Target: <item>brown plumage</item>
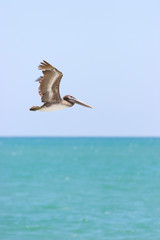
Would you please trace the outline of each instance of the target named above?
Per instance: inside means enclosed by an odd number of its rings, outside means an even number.
[[[59,87],[61,79],[63,76],[63,74],[54,67],[47,62],[45,61],[44,61],[38,66],[39,70],[42,70],[43,74],[43,76],[40,81],[39,92],[39,93],[41,97],[42,102],[50,102],[55,100],[59,100],[61,99],[59,91]]]

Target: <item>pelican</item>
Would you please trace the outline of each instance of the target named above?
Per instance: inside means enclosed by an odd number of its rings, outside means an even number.
[[[59,88],[61,79],[63,76],[62,72],[61,72],[54,67],[46,61],[44,59],[40,64],[38,68],[38,69],[43,71],[43,76],[39,77],[36,81],[40,83],[39,89],[39,93],[41,97],[41,100],[44,104],[41,106],[32,106],[29,111],[52,111],[59,110],[65,108],[71,107],[76,103],[83,106],[90,108],[92,108],[92,107],[82,102],[74,97],[70,95],[63,96],[63,100],[61,97],[59,92]]]

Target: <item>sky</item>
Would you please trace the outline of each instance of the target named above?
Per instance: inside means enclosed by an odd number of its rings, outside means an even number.
[[[44,0],[27,1],[13,0],[1,1],[0,20],[1,36],[0,40],[1,50],[0,64],[1,68],[1,92],[0,96],[1,106],[0,136],[114,136],[134,136],[160,136],[160,33],[159,22],[160,0],[112,0],[101,0],[97,1],[85,0],[78,1],[70,0]],[[93,109],[85,108],[79,105],[70,108],[52,112],[32,112],[28,109],[34,105],[41,105],[41,100],[38,94],[38,84],[34,81],[43,74],[37,68],[41,60],[45,60],[63,72],[60,89],[61,96],[69,94],[92,106]]]

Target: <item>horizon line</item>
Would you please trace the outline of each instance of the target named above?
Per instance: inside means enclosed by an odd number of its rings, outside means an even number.
[[[75,136],[46,136],[48,135],[43,136],[33,135],[35,136],[29,135],[31,136],[27,135],[22,135],[24,136],[18,135],[11,136],[7,135],[9,136],[2,135],[4,136],[0,136],[0,138],[160,138],[160,136],[142,136],[144,135],[138,136],[131,136],[133,135],[127,136],[128,135],[124,136],[77,136],[79,135]]]

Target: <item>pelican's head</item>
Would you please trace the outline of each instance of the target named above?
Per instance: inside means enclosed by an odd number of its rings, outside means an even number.
[[[92,108],[92,107],[82,102],[74,97],[70,95],[67,95],[63,97],[64,100],[68,102],[73,104],[74,105],[76,103],[83,106],[87,107]]]

